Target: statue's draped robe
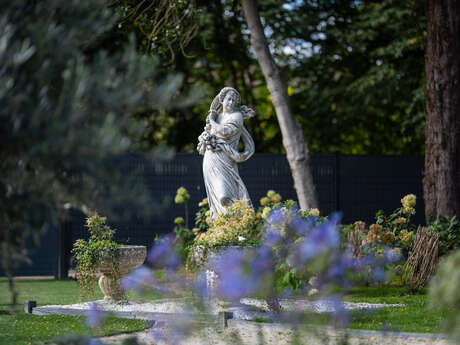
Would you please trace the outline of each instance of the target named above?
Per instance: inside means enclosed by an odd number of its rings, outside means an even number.
[[[242,162],[249,158],[254,152],[254,144],[249,134],[243,124],[243,117],[240,112],[227,115],[220,114],[216,120],[221,126],[217,130],[213,128],[210,133],[215,135],[219,143],[217,151],[206,150],[203,161],[203,172],[206,190],[212,219],[218,214],[225,211],[225,207],[230,205],[233,200],[246,200],[250,204],[250,198],[247,190],[238,172],[237,162]],[[238,144],[241,137],[246,149],[242,152],[238,152]]]

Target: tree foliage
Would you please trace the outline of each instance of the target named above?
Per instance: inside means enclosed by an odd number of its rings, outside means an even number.
[[[133,121],[130,114],[146,108],[154,101],[157,108],[166,108],[177,87],[177,82],[163,81],[155,74],[155,64],[153,59],[137,55],[132,39],[121,51],[113,53],[100,49],[89,54],[95,37],[102,35],[116,24],[116,18],[103,1],[83,0],[2,1],[0,5],[3,11],[0,17],[0,131],[0,251],[3,266],[11,276],[13,267],[27,259],[24,243],[31,237],[38,241],[40,234],[48,228],[57,226],[59,217],[66,208],[98,210],[106,214],[119,215],[131,205],[146,208],[149,204],[147,194],[125,175],[113,157],[129,150],[146,129],[143,123]]]
[[[301,121],[312,153],[411,154],[423,153],[424,112],[423,108],[425,16],[423,3],[413,0],[403,2],[392,0],[377,1],[331,0],[280,1],[266,0],[257,2],[272,52],[287,76],[292,109],[297,118]],[[182,1],[172,1],[170,6],[186,6],[190,15],[178,29],[164,25],[164,31],[156,30],[155,45],[145,43],[156,24],[153,7],[148,6],[159,0],[124,0],[118,3],[133,10],[139,6],[148,7],[152,14],[141,17],[143,21],[123,21],[123,32],[134,32],[142,38],[139,50],[147,54],[160,54],[165,67],[183,73],[186,85],[202,84],[209,100],[223,85],[231,85],[240,90],[244,101],[257,111],[249,126],[259,152],[283,152],[280,132],[269,93],[249,42],[249,34],[239,2],[231,0],[194,1],[184,5]],[[172,112],[151,122],[150,141],[156,143],[166,142],[183,151],[192,151],[204,121],[208,104],[202,104]],[[162,43],[171,34],[184,36],[187,45],[183,47]],[[171,49],[175,59],[171,61]]]

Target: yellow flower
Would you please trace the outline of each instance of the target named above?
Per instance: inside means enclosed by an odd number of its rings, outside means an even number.
[[[175,203],[180,204],[180,203],[184,203],[185,202],[185,198],[182,195],[178,194],[175,197]]]
[[[208,198],[204,198],[198,205],[200,207],[204,206],[208,204]]]
[[[271,198],[277,193],[273,190],[269,190],[268,192],[267,190],[267,197]]]
[[[174,219],[174,223],[178,225],[183,224],[184,222],[184,221],[183,217],[177,217]]]
[[[271,197],[271,200],[275,203],[279,203],[282,199],[281,195],[277,193],[275,194]]]
[[[192,229],[192,232],[196,235],[198,235],[200,230],[200,229],[196,227]]]
[[[188,195],[188,192],[185,187],[179,187],[177,190],[177,194],[185,196]]]
[[[175,198],[175,203],[179,203],[178,204],[182,203],[186,203],[190,200],[190,196],[187,190],[183,187],[179,187],[177,190]]]
[[[262,212],[262,218],[265,219],[268,215],[271,209],[271,208],[267,206],[267,207],[264,208]]]
[[[364,221],[359,220],[355,222],[354,225],[355,230],[359,230],[360,231],[364,230],[366,225]]]
[[[413,194],[408,194],[401,199],[401,203],[403,207],[408,209],[410,208],[414,208],[416,205],[416,196]]]
[[[379,235],[380,234],[382,230],[382,226],[378,224],[371,224],[369,228],[372,233],[376,235]]]
[[[318,217],[320,215],[320,211],[316,208],[313,208],[309,210],[309,213],[310,215]]]
[[[270,203],[270,199],[267,197],[262,197],[260,200],[260,204],[261,206],[265,206],[269,204]]]
[[[408,245],[412,242],[413,236],[413,232],[410,232],[405,229],[403,229],[399,234],[399,238],[404,244]]]
[[[411,207],[404,207],[403,209],[403,213],[410,214],[414,215],[416,213],[415,208]]]
[[[403,217],[399,217],[395,219],[395,223],[398,224],[402,224],[406,223],[406,221],[407,219]]]

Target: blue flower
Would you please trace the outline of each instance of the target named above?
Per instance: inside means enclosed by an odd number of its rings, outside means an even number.
[[[166,334],[164,330],[165,322],[163,321],[156,321],[150,329],[149,328],[148,334],[151,339],[155,341],[155,343],[162,341],[166,341]]]
[[[86,312],[86,323],[89,327],[93,328],[98,327],[100,323],[105,316],[105,312],[101,309],[99,307],[96,303],[92,302],[90,303],[90,307]]]
[[[384,270],[380,267],[374,267],[372,271],[374,280],[376,282],[381,282],[385,281],[388,277],[387,273],[383,271]]]
[[[220,283],[218,287],[218,293],[224,298],[234,300],[247,296],[255,292],[258,288],[258,278],[250,274],[246,268],[248,266],[243,252],[239,250],[228,249],[210,264],[218,275]]]
[[[266,246],[273,247],[281,243],[282,239],[280,232],[275,230],[271,230],[270,226],[264,226],[264,230],[265,236],[263,240],[263,241]]]
[[[206,273],[207,272],[201,271],[197,273],[196,272],[195,277],[193,284],[194,290],[198,296],[198,297],[202,298],[206,298],[209,297],[209,290],[208,290]]]
[[[270,248],[266,246],[262,246],[257,248],[255,258],[250,262],[251,273],[255,276],[259,277],[262,275],[271,274],[274,270],[274,265],[273,254]]]
[[[305,218],[298,214],[296,214],[293,218],[290,224],[290,226],[295,232],[298,236],[306,236],[308,232],[312,230],[313,229],[315,224],[316,218],[311,216],[312,217]]]
[[[383,255],[384,259],[387,263],[392,264],[398,262],[402,259],[402,255],[401,254],[398,250],[391,248],[385,248],[384,251]]]
[[[147,257],[147,259],[150,263],[156,267],[174,269],[178,267],[181,263],[180,258],[175,249],[174,244],[174,234],[170,234],[166,236],[155,242]]]
[[[150,269],[142,265],[123,277],[121,281],[121,286],[123,290],[140,289],[144,287],[153,281],[152,273]]]
[[[326,221],[315,228],[306,236],[305,240],[301,242],[299,249],[300,259],[306,261],[311,259],[318,255],[323,253],[329,250],[338,248],[340,244],[340,237],[336,223],[331,221]]]
[[[335,323],[341,326],[346,326],[350,321],[350,316],[348,312],[345,308],[343,301],[340,295],[333,295],[328,298],[328,300],[333,310],[332,314],[334,319]]]
[[[278,225],[282,223],[284,221],[285,217],[280,206],[276,208],[272,209],[266,219],[270,224],[274,225]]]

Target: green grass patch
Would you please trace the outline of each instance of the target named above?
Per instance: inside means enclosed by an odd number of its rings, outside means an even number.
[[[57,315],[38,316],[24,313],[22,309],[25,300],[36,300],[38,305],[79,303],[78,287],[75,281],[71,280],[35,279],[25,280],[17,280],[17,289],[19,293],[18,304],[14,309],[15,315],[10,315],[10,298],[6,279],[0,277],[0,345],[22,345],[48,341],[58,336],[73,334],[100,335],[108,335],[123,332],[130,332],[144,329],[148,325],[144,320],[124,319],[112,317],[107,318],[100,328],[93,330],[86,326],[84,317]],[[346,292],[344,301],[358,302],[396,304],[405,303],[405,307],[387,307],[364,311],[352,311],[350,328],[369,330],[387,330],[426,333],[442,333],[442,322],[445,318],[445,313],[431,309],[428,305],[428,298],[425,291],[414,293],[403,287],[385,286],[365,287],[354,288]],[[331,321],[327,315],[312,314],[305,318],[305,323],[314,324],[326,324]],[[153,291],[143,295],[131,293],[127,296],[131,299],[148,300],[169,297]],[[103,299],[102,293],[97,289],[95,299]],[[271,322],[267,319],[261,319],[257,322]]]
[[[73,334],[98,336],[115,334],[123,332],[132,332],[141,330],[146,328],[148,324],[145,320],[129,319],[124,319],[112,317],[105,318],[99,327],[94,329],[89,328],[85,322],[85,316],[52,315],[40,316],[31,314],[27,314],[17,309],[14,315],[0,315],[0,344],[5,345],[29,345],[52,340],[53,338],[67,336]]]
[[[148,322],[144,320],[129,319],[113,317],[107,317],[99,327],[93,330],[87,326],[83,316],[53,315],[42,316],[23,313],[23,301],[30,300],[37,301],[38,306],[54,304],[68,304],[79,303],[78,286],[74,280],[35,279],[25,280],[20,279],[16,281],[19,294],[18,303],[13,309],[10,304],[10,297],[6,279],[0,278],[0,345],[31,345],[51,340],[56,337],[67,336],[71,334],[100,336],[138,331],[144,329],[148,326]],[[135,299],[153,299],[158,298],[159,294],[151,293],[147,296],[139,296],[131,293],[129,297]],[[103,299],[102,293],[97,290],[95,299]]]
[[[425,333],[442,333],[442,323],[445,318],[445,313],[431,309],[428,305],[428,297],[425,290],[415,293],[411,293],[408,289],[403,287],[381,286],[376,287],[365,287],[355,288],[347,292],[345,296],[345,301],[354,302],[379,303],[390,304],[404,304],[407,306],[401,307],[385,307],[372,310],[351,311],[352,321],[350,328],[370,330],[383,330]]]

